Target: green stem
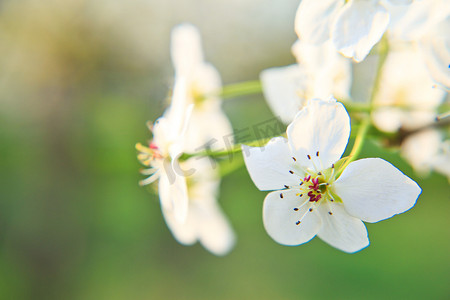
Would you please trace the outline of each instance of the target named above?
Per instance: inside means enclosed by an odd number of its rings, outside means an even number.
[[[351,102],[350,100],[342,99],[338,99],[339,102],[343,103],[349,113],[356,112],[368,112],[368,113],[376,109],[389,107],[390,108],[394,107],[399,108],[406,111],[411,110],[417,110],[417,107],[411,106],[413,105],[395,104],[375,104],[361,103]],[[437,109],[438,111],[443,112],[442,116],[448,115],[450,113],[448,110],[450,109],[449,105],[445,104],[441,104]],[[444,111],[448,111],[445,114]]]
[[[338,177],[347,166],[358,157],[361,151],[366,137],[370,127],[371,121],[369,116],[367,115],[362,121],[358,130],[352,150],[344,164],[341,166],[337,173],[336,177]]]
[[[251,81],[245,81],[222,86],[221,90],[205,95],[204,98],[212,96],[219,96],[222,98],[233,98],[242,96],[258,94],[262,93],[262,83],[258,80],[253,80]],[[405,110],[418,109],[407,105],[398,104],[390,105],[391,104],[357,103],[347,99],[339,99],[339,101],[343,103],[349,112],[370,112],[375,109],[385,107],[397,107]],[[378,52],[379,54],[379,61],[377,69],[378,75],[380,69],[386,60],[387,54],[389,48],[386,39],[382,39]],[[373,91],[378,90],[380,79],[380,75],[374,81]],[[444,103],[437,109],[440,111],[445,111],[449,109],[449,105]],[[375,94],[373,92],[370,101],[371,103]]]
[[[254,147],[260,147],[266,144],[271,138],[264,138],[262,139],[253,141],[240,144],[236,144],[231,147],[231,148],[224,150],[215,151],[208,149],[199,152],[193,153],[183,153],[180,157],[179,159],[183,161],[193,157],[206,156],[208,156],[214,158],[219,158],[233,155],[234,154],[243,152],[241,146],[245,144],[246,145]]]
[[[378,91],[381,80],[381,72],[387,57],[389,50],[389,46],[388,41],[386,35],[384,35],[380,42],[379,47],[379,55],[375,78],[371,93],[369,100],[370,105],[373,106],[373,101]]]
[[[262,83],[258,80],[254,80],[252,81],[245,81],[227,85],[223,86],[221,90],[210,94],[205,96],[206,99],[209,96],[218,96],[224,99],[227,98],[232,98],[240,96],[256,94],[260,94],[262,91]]]
[[[375,78],[370,97],[367,112],[361,122],[355,140],[352,150],[344,164],[341,166],[337,172],[337,178],[342,172],[350,163],[358,158],[361,152],[365,139],[367,136],[371,123],[370,115],[367,113],[370,113],[374,107],[373,101],[378,91],[381,79],[382,70],[388,54],[389,46],[385,35],[380,42],[379,46],[379,55]]]

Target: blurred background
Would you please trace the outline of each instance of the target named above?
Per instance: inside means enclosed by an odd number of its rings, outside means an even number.
[[[383,150],[373,143],[365,144],[363,156],[378,156],[389,160],[421,185],[423,193],[414,209],[404,214],[377,224],[367,224],[372,245],[360,253],[349,255],[332,248],[318,239],[299,247],[280,246],[270,239],[263,229],[261,210],[265,192],[258,191],[243,168],[222,179],[220,202],[239,236],[236,248],[226,258],[215,257],[198,245],[187,247],[179,245],[172,237],[161,216],[158,197],[138,185],[140,166],[136,158],[135,142],[144,142],[151,137],[144,123],[158,117],[164,110],[173,72],[169,56],[169,40],[171,27],[185,20],[197,25],[202,33],[206,58],[218,68],[225,84],[258,78],[259,72],[265,68],[295,63],[289,49],[296,38],[293,27],[298,0],[225,0],[126,0],[1,0],[0,8],[0,299],[381,299],[450,299],[450,241],[449,236],[450,188],[445,177],[434,174],[424,179],[418,178],[396,152]],[[225,100],[224,107],[236,131],[273,117],[261,95]]]

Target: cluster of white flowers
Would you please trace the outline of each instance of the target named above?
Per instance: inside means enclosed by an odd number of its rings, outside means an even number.
[[[362,62],[380,40],[384,40],[383,47],[378,47],[379,66],[376,70],[374,88],[365,110],[356,119],[367,118],[369,125],[360,124],[362,128],[376,127],[381,136],[394,134],[404,157],[421,174],[434,170],[450,176],[450,142],[436,124],[437,110],[445,100],[450,83],[450,7],[445,0],[303,0],[296,11],[295,28],[299,38],[291,49],[298,63],[292,65],[267,69],[261,72],[262,91],[271,109],[287,126],[286,137],[274,137],[263,147],[241,146],[246,167],[256,186],[262,191],[270,191],[263,204],[263,223],[270,237],[283,245],[298,245],[307,242],[317,235],[327,243],[350,254],[370,245],[364,222],[378,222],[413,208],[422,189],[412,180],[388,162],[380,158],[356,159],[357,141],[350,156],[342,158],[350,136],[351,118],[344,106],[337,98],[352,106],[352,64]],[[175,70],[175,77],[171,103],[164,114],[150,128],[154,136],[148,146],[137,145],[139,161],[147,167],[142,173],[150,176],[140,182],[144,186],[159,179],[158,191],[164,217],[175,238],[182,244],[190,245],[198,241],[215,255],[224,255],[231,250],[235,242],[235,235],[217,202],[220,179],[218,167],[198,158],[208,154],[198,150],[212,140],[218,141],[232,132],[232,128],[221,108],[221,81],[217,70],[204,60],[199,32],[193,25],[182,24],[172,30],[171,55]],[[220,143],[210,146],[212,153],[227,146]],[[358,139],[365,139],[366,129],[358,133]]]
[[[362,62],[374,46],[385,34],[390,50],[380,77],[379,89],[373,99],[374,105],[380,107],[372,113],[374,125],[380,130],[389,133],[402,132],[407,134],[401,138],[401,154],[421,174],[427,174],[431,169],[444,174],[450,179],[450,170],[441,166],[450,164],[449,145],[450,141],[442,132],[432,127],[426,128],[438,115],[437,109],[445,100],[450,83],[450,5],[444,0],[389,1],[369,0],[329,0],[323,1],[303,0],[298,7],[295,23],[295,28],[299,38],[291,49],[298,63],[285,67],[271,68],[261,72],[263,91],[268,104],[277,116],[286,124],[292,121],[298,110],[306,104],[308,99],[319,98],[323,99],[331,96],[351,102],[352,68],[352,57],[354,62]]]

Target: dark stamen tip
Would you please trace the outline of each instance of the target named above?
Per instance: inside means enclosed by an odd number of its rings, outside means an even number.
[[[332,164],[332,168],[336,167],[334,166],[336,165]]]
[[[317,151],[316,154],[317,157],[319,157],[319,151]]]
[[[285,188],[289,188],[289,186],[285,185],[284,186]]]
[[[295,161],[296,161],[296,158],[294,157],[291,158]]]
[[[311,208],[310,207],[309,212],[312,212],[314,210]]]
[[[298,211],[299,209],[298,208],[294,208],[294,211]]]
[[[283,198],[283,195],[284,194],[280,193],[280,198]]]
[[[311,160],[311,156],[309,155],[307,155],[307,157],[310,161]]]
[[[302,221],[298,221],[297,220],[296,225],[299,225],[301,222]]]
[[[318,172],[319,177],[321,175],[323,174],[320,172]]]
[[[289,170],[290,175],[291,174],[293,174],[295,173],[291,170]]]
[[[330,214],[328,215],[332,215],[334,213],[331,212],[327,212]]]

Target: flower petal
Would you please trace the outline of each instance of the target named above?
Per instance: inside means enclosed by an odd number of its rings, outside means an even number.
[[[235,243],[235,235],[227,219],[219,207],[213,193],[211,193],[204,198],[202,198],[196,195],[191,198],[187,217],[184,223],[176,220],[172,211],[163,209],[163,215],[168,226],[176,240],[180,243],[186,245],[191,245],[198,241],[209,251],[214,254],[221,256],[227,254],[233,247]],[[202,186],[206,182],[201,182]],[[197,186],[200,184],[194,184]]]
[[[381,38],[387,28],[389,21],[389,14],[386,9],[375,0],[364,1],[358,0],[353,0],[346,4],[336,17],[336,22],[333,24],[332,37],[333,42],[337,49],[346,57],[351,57],[357,62],[363,61],[372,48]]]
[[[298,64],[294,64],[285,67],[271,68],[265,70],[261,72],[260,77],[262,83],[263,91],[266,100],[273,113],[286,124],[290,123],[294,118],[297,113],[304,105],[307,100],[301,95],[305,93],[307,77],[303,69]]]
[[[416,183],[387,161],[379,158],[366,158],[350,163],[338,179],[333,185],[335,193],[340,196],[344,204],[345,210],[351,215],[367,222],[377,222],[391,217],[395,215],[406,211],[413,207],[417,199],[421,192],[421,188]]]
[[[220,74],[213,64],[202,62],[195,66],[195,70],[192,71],[191,78],[189,78],[193,81],[189,83],[193,86],[190,87],[196,92],[201,94],[201,95],[206,97],[205,101],[209,101],[212,94],[216,93],[217,94],[220,90],[222,86],[222,82],[221,79]]]
[[[386,132],[395,132],[401,128],[402,124],[402,120],[405,113],[402,109],[395,107],[382,107],[379,109],[377,109],[371,113],[372,120],[375,126],[379,129]],[[387,90],[384,87],[383,90]]]
[[[189,75],[197,65],[201,64],[204,60],[200,34],[198,29],[191,24],[184,23],[177,26],[172,30],[171,37],[171,56],[175,71],[179,75],[190,77]]]
[[[412,109],[416,109],[422,111],[430,110],[434,111],[437,106],[443,101],[446,95],[445,91],[435,88],[434,83],[431,79],[423,62],[421,54],[416,48],[412,47],[402,49],[402,51],[390,51],[383,66],[380,82],[379,89],[375,98],[376,104],[383,104],[387,106],[402,104],[408,106]],[[418,127],[424,124],[417,124]]]
[[[328,168],[342,156],[348,141],[350,133],[350,119],[348,114],[343,105],[334,99],[330,99],[327,101],[316,99],[312,99],[304,109],[298,113],[294,120],[287,128],[287,134],[290,146],[301,166],[317,169],[314,166],[321,170]]]
[[[214,198],[213,201],[207,201],[203,200],[205,203],[193,206],[194,212],[198,218],[199,224],[199,240],[204,247],[216,255],[222,256],[228,253],[234,246],[236,238],[229,222],[215,200]]]
[[[263,209],[263,218],[264,226],[269,236],[277,242],[284,245],[299,245],[307,242],[315,236],[321,227],[321,220],[316,210],[309,211],[312,205],[307,199],[296,196],[296,190],[288,190],[286,191],[278,191],[269,193],[265,199]],[[280,197],[280,193],[283,193],[283,198]],[[293,209],[298,207],[298,212]],[[301,204],[305,204],[301,208]],[[297,224],[301,219],[301,223]]]
[[[175,171],[170,161],[166,161],[164,164],[164,168],[161,173],[158,190],[161,204],[164,210],[169,210],[173,211],[174,216],[177,221],[183,223],[186,219],[188,211],[188,195],[187,191],[186,178],[178,174]]]
[[[294,162],[286,139],[281,137],[272,138],[264,147],[250,147],[242,144],[242,150],[246,166],[251,178],[259,190],[275,190],[285,188],[285,185],[299,185],[299,180],[297,176],[290,173],[289,171],[295,169],[293,165]]]
[[[228,220],[222,211],[217,201],[220,183],[220,176],[217,168],[206,159],[200,160],[196,158],[191,158],[185,162],[187,168],[195,169],[195,173],[187,179],[189,183],[189,199],[190,203],[189,212],[190,217],[194,220],[197,237],[201,244],[208,250],[216,255],[225,255],[232,249],[235,243],[235,235]]]
[[[184,77],[177,77],[173,90],[173,94],[170,106],[166,109],[162,117],[155,122],[154,133],[154,140],[158,147],[164,146],[169,148],[169,144],[175,143],[179,143],[184,132],[187,128],[192,111],[192,104],[189,104],[187,96],[187,83]]]
[[[190,208],[186,221],[182,222],[177,221],[172,210],[162,207],[163,216],[167,225],[169,229],[172,233],[175,239],[180,243],[184,245],[193,245],[197,240],[197,232],[195,224],[195,218]]]
[[[344,0],[319,0],[321,1],[313,0],[302,0],[297,10],[295,21],[295,30],[299,38],[308,43],[313,44],[319,44],[324,42],[330,38],[330,28],[333,20],[340,7],[344,4]]]
[[[425,129],[406,137],[401,146],[401,153],[404,158],[411,164],[415,171],[421,173],[421,175],[427,175],[431,168],[431,164],[438,154],[442,141],[442,137],[439,131],[435,129]]]
[[[227,219],[221,210],[217,202],[217,198],[220,181],[218,174],[218,170],[213,167],[208,160],[199,160],[194,157],[182,163],[182,169],[194,171],[186,178],[189,185],[189,201],[188,214],[185,221],[181,222],[176,219],[173,211],[169,209],[163,209],[163,214],[167,224],[174,236],[176,240],[182,244],[189,245],[193,244],[198,240],[208,250],[216,255],[224,255],[230,251],[234,245],[235,241],[235,235]]]
[[[448,33],[450,29],[450,15],[445,20],[436,25],[436,29],[430,34],[422,39],[419,44],[427,67],[433,79],[448,88],[450,88],[450,70],[449,66],[450,58],[450,38]]]
[[[320,98],[324,99],[332,95],[338,98],[350,99],[350,91],[352,79],[351,60],[344,57],[336,51],[331,41],[328,41],[319,45],[308,44],[303,41],[297,40],[292,47],[292,52],[301,66],[306,71],[308,82],[303,78],[306,92],[305,99]]]
[[[391,18],[389,26],[389,39],[397,39],[409,41],[416,41],[425,35],[429,35],[429,31],[438,23],[445,19],[445,17],[449,15],[448,3],[440,0],[432,0],[428,1],[414,1],[410,6],[395,6],[387,7],[390,13]]]
[[[319,210],[322,220],[322,227],[318,233],[318,237],[327,243],[336,248],[349,253],[353,253],[363,249],[369,245],[367,229],[362,221],[348,214],[341,203],[334,203],[327,205],[320,205]]]
[[[227,117],[219,106],[217,108],[204,110],[202,109],[194,109],[191,117],[189,121],[188,129],[185,136],[183,149],[187,152],[192,152],[192,153],[205,150],[209,148],[212,150],[223,151],[230,148],[232,144],[233,129]]]

